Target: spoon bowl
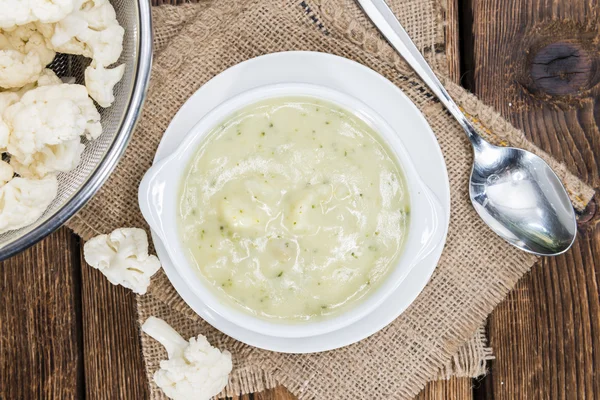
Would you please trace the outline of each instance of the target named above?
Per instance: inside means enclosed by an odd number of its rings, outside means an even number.
[[[471,174],[469,192],[472,203],[477,213],[492,230],[508,242],[528,252],[540,255],[555,255],[565,252],[572,244],[576,235],[576,221],[569,197],[560,180],[548,165],[539,157],[523,149],[496,147],[482,140],[474,146],[474,165]]]

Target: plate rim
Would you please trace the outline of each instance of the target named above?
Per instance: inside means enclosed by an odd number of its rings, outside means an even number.
[[[443,154],[432,129],[422,113],[404,92],[390,81],[375,71],[353,60],[326,53],[306,51],[291,51],[266,54],[244,61],[231,67],[220,73],[205,83],[193,94],[184,103],[171,121],[163,136],[155,154],[153,164],[170,154],[166,148],[177,133],[175,132],[189,115],[193,115],[194,123],[187,123],[190,128],[212,109],[231,97],[227,97],[221,100],[209,100],[210,108],[200,113],[196,111],[190,113],[196,104],[205,100],[201,98],[225,82],[241,70],[248,67],[254,67],[264,62],[286,63],[286,59],[298,57],[316,59],[321,65],[343,63],[356,74],[364,74],[395,90],[395,95],[400,97],[412,114],[417,117],[427,133],[433,140],[433,147],[442,167],[444,199],[437,196],[446,212],[445,231],[442,240],[432,253],[413,270],[417,270],[422,264],[433,264],[425,273],[411,271],[396,292],[408,283],[410,277],[419,279],[413,283],[420,287],[406,298],[402,307],[398,308],[393,318],[388,317],[384,322],[363,327],[363,333],[355,334],[332,345],[323,345],[326,337],[334,335],[338,337],[342,330],[350,330],[358,325],[363,325],[368,316],[342,329],[317,336],[301,338],[276,338],[251,331],[238,326],[226,320],[205,306],[201,313],[194,303],[200,301],[179,275],[170,260],[162,243],[155,232],[151,232],[152,238],[163,265],[163,269],[174,288],[190,308],[200,317],[216,329],[235,339],[252,346],[272,351],[291,353],[308,353],[324,351],[346,346],[369,337],[395,320],[412,304],[425,287],[437,267],[446,240],[450,216],[450,190],[447,170]],[[238,90],[235,94],[251,89],[252,86]],[[392,294],[380,307],[391,300]],[[278,83],[272,80],[269,84]],[[252,337],[249,341],[248,336]]]

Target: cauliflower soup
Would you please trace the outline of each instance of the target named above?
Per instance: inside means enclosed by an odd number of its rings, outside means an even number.
[[[179,197],[178,224],[184,247],[200,278],[217,293],[222,300],[255,315],[272,320],[299,321],[334,315],[354,304],[378,287],[400,256],[409,226],[409,196],[401,168],[396,158],[369,125],[353,114],[333,104],[310,97],[285,97],[261,101],[238,111],[212,130],[197,151],[184,174]]]

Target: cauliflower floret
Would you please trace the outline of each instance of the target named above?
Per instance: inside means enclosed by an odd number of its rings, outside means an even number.
[[[114,231],[109,235],[99,235],[89,240],[84,246],[84,258],[89,265],[100,270],[112,284],[125,286],[138,294],[145,294],[150,283],[150,279],[161,267],[160,262],[156,256],[148,254],[148,243],[146,231],[136,228],[122,228]]]
[[[18,177],[14,178],[0,188],[0,233],[20,228],[28,225],[36,221],[44,212],[49,205],[57,195],[57,181],[55,176],[51,175],[39,180]]]
[[[27,165],[21,164],[16,157],[13,157],[10,162],[15,171],[22,177],[33,177],[40,178],[52,173],[59,172],[67,172],[73,170],[78,166],[80,159],[85,147],[81,142],[79,138],[54,145],[47,145],[40,151],[33,154],[33,160]]]
[[[14,175],[14,171],[12,167],[7,163],[4,161],[0,160],[0,187],[1,187],[12,179]]]
[[[18,101],[20,97],[17,93],[9,92],[0,92],[0,153],[5,152],[8,145],[10,130],[8,126],[4,121],[2,117],[4,110],[10,106]]]
[[[112,69],[107,69],[100,65],[95,67],[91,65],[86,68],[85,73],[85,79],[86,87],[90,96],[102,107],[110,107],[114,101],[114,97],[113,90],[115,85],[122,79],[126,65],[123,64]]]
[[[48,48],[44,37],[37,29],[35,24],[31,23],[26,25],[17,27],[9,31],[4,31],[4,34],[11,48],[24,54],[35,53],[39,55],[41,63],[45,66],[52,62],[56,54],[52,49]]]
[[[8,146],[8,151],[22,166],[29,166],[36,159],[36,153],[41,152],[49,145],[58,145],[71,140],[77,139],[84,134],[90,139],[95,138],[101,134],[100,116],[92,101],[88,96],[86,88],[81,85],[60,84],[56,85],[43,86],[26,92],[20,100],[6,109],[3,114],[3,119],[10,131]]]
[[[40,21],[44,23],[51,23],[59,21],[73,10],[74,0],[0,0],[0,8],[2,11],[0,14],[0,28],[5,29],[9,29],[17,25],[23,25],[35,21]]]
[[[33,53],[23,54],[15,50],[0,50],[0,87],[7,88],[17,88],[22,87],[37,80],[41,72],[45,67],[40,60],[39,55]]]
[[[43,32],[53,49],[62,53],[82,55],[93,59],[98,65],[108,66],[116,62],[120,56],[122,49],[124,30],[118,23],[113,5],[104,0],[87,0],[80,7],[52,27],[44,27]]]
[[[169,359],[160,362],[160,369],[154,373],[154,381],[163,391],[167,397],[176,400],[208,400],[220,393],[227,384],[229,375],[233,367],[230,353],[226,350],[222,352],[211,346],[205,337],[201,335],[190,338],[189,342],[182,337],[170,326],[164,321],[155,317],[149,317],[142,326],[142,330],[163,345],[167,351]]]
[[[28,25],[16,27],[11,32],[2,32],[0,35],[0,87],[7,88],[19,88],[36,81],[44,69],[54,58],[55,52],[47,47],[43,36],[36,29],[34,24],[28,24]]]

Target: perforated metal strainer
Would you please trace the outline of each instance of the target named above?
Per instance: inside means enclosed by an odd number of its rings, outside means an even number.
[[[110,0],[116,11],[118,21],[125,30],[123,45],[123,52],[117,65],[123,63],[127,64],[122,81],[115,87],[115,101],[110,108],[100,109],[103,132],[99,138],[87,144],[79,165],[74,171],[58,175],[59,188],[58,195],[41,218],[36,223],[21,229],[0,234],[0,261],[32,245],[59,227],[78,211],[103,184],[116,165],[126,147],[140,112],[149,80],[152,54],[152,32],[149,0]],[[61,77],[74,77],[77,83],[84,84],[84,71],[90,60],[79,56],[58,55],[50,67]]]

